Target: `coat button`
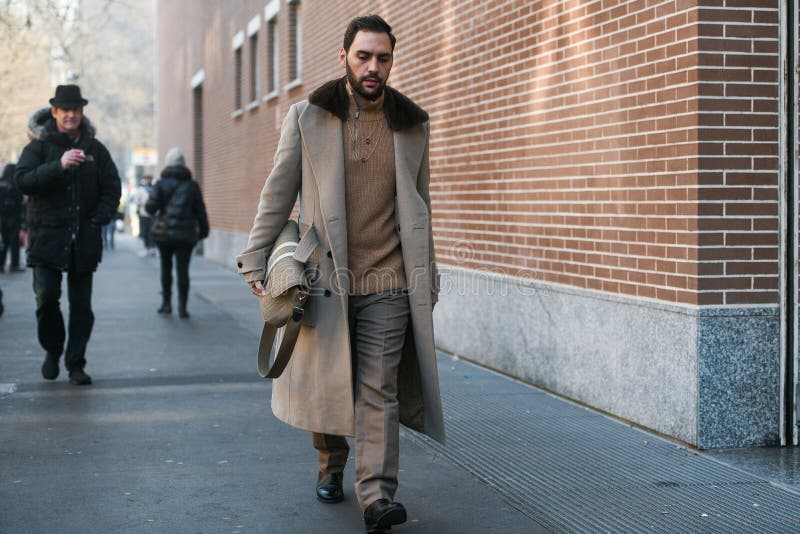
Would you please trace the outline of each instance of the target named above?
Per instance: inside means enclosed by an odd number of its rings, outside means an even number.
[[[237,262],[237,264],[238,268],[242,268],[243,264],[241,262]]]
[[[329,249],[329,251],[327,251],[327,256],[328,258],[332,258],[332,253]]]
[[[325,289],[324,294],[325,297],[330,297],[331,295],[331,291],[327,289]]]

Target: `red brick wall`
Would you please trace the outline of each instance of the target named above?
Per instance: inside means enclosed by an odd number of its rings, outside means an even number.
[[[733,0],[717,1],[703,0],[700,12],[700,89],[698,161],[699,181],[698,228],[702,245],[699,251],[701,304],[778,303],[778,177],[778,49],[779,45],[778,2],[761,0]]]
[[[246,233],[250,228],[258,194],[271,165],[280,121],[291,103],[304,98],[323,81],[343,74],[335,58],[347,20],[360,13],[381,12],[399,37],[391,83],[430,112],[432,125],[431,162],[435,241],[440,262],[579,287],[688,304],[777,303],[777,1],[711,0],[423,1],[399,0],[391,2],[302,0],[301,5],[303,86],[284,92],[288,77],[288,8],[280,0],[281,96],[233,118],[233,37],[255,14],[263,14],[264,0],[226,3],[179,0],[159,3],[159,146],[163,153],[172,143],[191,147],[189,78],[198,68],[205,68],[205,193],[213,228]],[[265,24],[262,19],[260,47],[265,50]],[[249,49],[244,45],[244,65],[249,64]]]

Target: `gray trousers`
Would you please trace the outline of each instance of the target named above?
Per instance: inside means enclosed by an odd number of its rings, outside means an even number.
[[[350,296],[349,301],[349,316],[354,386],[355,442],[355,491],[362,510],[379,498],[393,500],[396,489],[399,458],[399,413],[397,376],[409,315],[408,295],[403,291],[395,292],[390,291],[363,296]],[[319,454],[320,470],[324,475],[343,472],[349,452],[348,443],[343,436],[313,433],[313,443]]]

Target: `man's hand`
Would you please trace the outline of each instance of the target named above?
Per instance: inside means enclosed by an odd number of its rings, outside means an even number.
[[[83,151],[79,149],[72,149],[65,151],[60,160],[62,169],[66,170],[70,167],[80,165],[85,161],[85,155]]]
[[[266,292],[261,281],[256,280],[251,282],[250,283],[251,292],[257,296],[262,296],[266,295]]]

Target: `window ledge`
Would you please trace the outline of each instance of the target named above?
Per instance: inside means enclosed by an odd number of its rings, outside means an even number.
[[[236,110],[231,113],[231,118],[237,118],[243,115],[244,111],[242,108]]]
[[[303,85],[303,83],[302,79],[298,78],[285,85],[284,90],[288,92],[294,89]]]
[[[267,94],[263,97],[263,101],[265,102],[269,102],[278,98],[280,93],[276,90]]]
[[[245,109],[248,111],[251,111],[259,106],[260,103],[258,99],[257,99],[247,104]]]

